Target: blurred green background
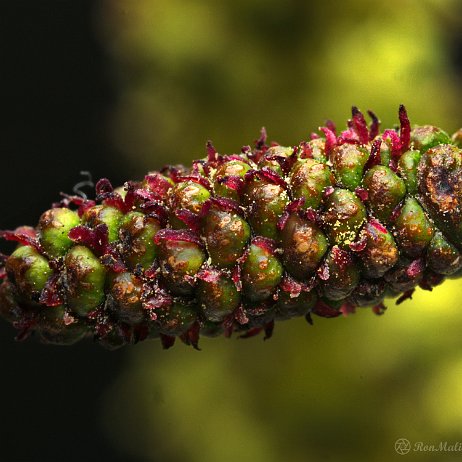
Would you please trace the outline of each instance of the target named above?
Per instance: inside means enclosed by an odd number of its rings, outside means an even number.
[[[0,86],[6,121],[0,140],[0,151],[5,154],[0,194],[3,199],[1,229],[34,223],[61,190],[70,192],[80,170],[91,170],[95,177],[108,176],[115,184],[170,163],[188,163],[202,156],[209,138],[221,153],[238,152],[242,145],[252,144],[264,124],[271,139],[290,146],[305,138],[328,118],[343,128],[353,105],[376,112],[385,128],[397,124],[398,105],[405,104],[413,124],[437,124],[451,133],[462,125],[462,1],[456,0],[320,1],[235,0],[231,2],[204,0],[46,0],[3,2],[10,14],[0,14],[3,74],[9,80]],[[462,442],[462,289],[459,281],[448,281],[431,292],[420,291],[399,307],[388,301],[389,310],[380,318],[365,310],[346,318],[316,319],[313,327],[301,319],[278,323],[272,340],[201,339],[201,353],[179,343],[165,352],[156,340],[109,353],[87,341],[66,350],[30,342],[16,346],[10,327],[0,324],[2,358],[0,460],[18,461],[225,462],[388,461],[392,460],[461,461],[462,452],[396,454],[395,442],[399,437],[431,444]]]
[[[460,1],[390,0],[386,2],[354,1],[310,1],[237,0],[233,2],[164,0],[130,2],[104,1],[96,19],[103,43],[111,55],[110,68],[117,81],[118,101],[108,121],[112,143],[138,175],[167,163],[186,163],[204,155],[205,140],[212,139],[219,152],[238,152],[242,145],[251,144],[264,124],[271,138],[283,144],[296,144],[330,117],[343,127],[353,105],[376,111],[385,127],[396,125],[398,104],[404,103],[414,124],[435,124],[453,132],[462,124],[460,41],[462,22]],[[125,453],[149,461],[266,461],[351,460],[388,461],[398,457],[393,444],[401,437],[430,444],[445,441],[462,441],[462,290],[459,282],[449,281],[431,293],[419,291],[411,300],[396,308],[390,301],[388,313],[379,319],[368,311],[337,320],[316,319],[314,328],[301,320],[278,324],[272,341],[203,339],[201,353],[180,345],[165,353],[157,343],[145,343],[128,350],[126,367],[105,395],[102,422],[113,443]],[[411,453],[405,457],[417,460],[460,460],[462,454]]]

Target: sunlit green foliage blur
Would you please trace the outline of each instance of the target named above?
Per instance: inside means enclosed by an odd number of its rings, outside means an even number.
[[[231,3],[208,0],[106,0],[95,17],[101,38],[112,58],[109,70],[118,84],[119,99],[108,125],[114,145],[139,176],[166,163],[188,163],[204,155],[205,141],[211,138],[220,153],[232,153],[253,142],[264,124],[271,138],[283,144],[295,144],[330,118],[343,127],[353,105],[376,111],[385,127],[396,125],[398,104],[405,103],[413,124],[435,124],[451,132],[462,126],[462,78],[451,66],[450,44],[462,28],[460,3],[456,0],[320,1],[235,0]],[[111,441],[128,455],[149,461],[266,461],[351,460],[386,461],[398,458],[393,443],[401,437],[430,444],[462,441],[462,289],[459,281],[449,281],[430,292],[420,291],[399,307],[388,301],[389,310],[380,319],[365,309],[352,316],[330,320],[316,318],[313,328],[302,319],[278,324],[272,340],[203,339],[200,353],[180,344],[165,353],[154,340],[129,349],[126,369],[106,395],[101,418]],[[439,454],[410,451],[409,460],[458,460],[462,454]]]

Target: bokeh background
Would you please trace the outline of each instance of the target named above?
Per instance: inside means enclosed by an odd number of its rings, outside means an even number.
[[[385,126],[396,125],[398,104],[404,103],[414,124],[432,123],[452,132],[462,125],[462,4],[459,0],[314,1],[238,0],[223,2],[208,0],[5,1],[0,2],[1,110],[1,229],[36,223],[41,212],[57,199],[59,191],[71,192],[83,169],[119,185],[128,178],[141,178],[147,170],[204,156],[205,141],[211,138],[220,152],[232,153],[256,139],[263,124],[272,140],[295,145],[330,117],[342,127],[353,105],[376,111]],[[380,318],[367,311],[335,320],[316,319],[314,328],[301,319],[279,324],[272,340],[203,339],[200,353],[180,344],[165,352],[155,340],[109,353],[88,341],[70,348],[43,346],[32,340],[22,344],[13,342],[14,331],[3,322],[0,326],[0,461],[132,461],[137,462],[318,461],[460,460],[462,453],[411,452],[405,456],[396,455],[394,444],[399,437],[430,444],[462,442],[462,288],[458,281],[448,281],[431,293],[422,291],[397,308],[389,301],[389,310]],[[5,252],[11,249],[3,242],[0,249]]]

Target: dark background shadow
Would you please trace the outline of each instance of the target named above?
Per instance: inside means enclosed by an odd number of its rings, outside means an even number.
[[[94,1],[1,1],[0,8],[1,113],[2,117],[0,142],[1,170],[0,194],[1,200],[0,229],[11,229],[20,224],[35,224],[41,213],[56,199],[59,191],[71,192],[72,186],[80,180],[79,170],[90,170],[95,177],[108,176],[117,181],[117,171],[122,171],[105,138],[105,117],[115,97],[105,65],[105,55],[95,36],[93,25]],[[125,461],[115,453],[101,431],[99,419],[101,395],[122,366],[124,351],[109,353],[87,341],[72,348],[45,346],[32,339],[21,344],[13,342],[14,330],[5,323],[0,322],[0,461]],[[12,249],[3,242],[0,249],[5,252]]]

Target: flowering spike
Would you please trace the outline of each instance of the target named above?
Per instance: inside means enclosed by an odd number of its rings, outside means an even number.
[[[168,349],[172,347],[174,345],[176,338],[175,336],[168,335],[164,334],[160,334],[161,344],[162,342],[163,349]]]
[[[163,348],[170,348],[177,338],[198,350],[199,335],[230,337],[234,331],[245,338],[261,333],[270,338],[276,321],[302,316],[312,325],[312,314],[328,318],[351,315],[361,307],[369,307],[376,315],[385,312],[384,297],[396,293],[397,305],[411,297],[415,289],[432,290],[448,277],[459,277],[462,269],[462,168],[461,129],[451,137],[441,129],[428,125],[411,129],[404,105],[399,107],[399,130],[379,131],[379,118],[369,110],[372,121],[368,127],[362,113],[355,106],[343,132],[329,120],[320,129],[324,136],[314,135],[292,147],[268,142],[265,128],[252,149],[245,145],[239,154],[219,155],[210,141],[206,145],[207,157],[193,162],[190,167],[167,166],[158,172],[148,172],[141,181],[130,181],[115,189],[107,178],[96,182],[96,199],[87,199],[78,186],[73,196],[62,194],[60,200],[40,216],[38,226],[0,232],[0,237],[18,244],[10,256],[0,255],[0,315],[18,329],[18,341],[35,333],[40,342],[70,345],[88,336],[110,350],[152,338],[160,338]]]
[[[244,212],[237,202],[231,199],[220,197],[215,197],[208,200],[204,205],[201,215],[204,217],[209,210],[212,205],[224,211],[231,213],[235,213],[242,216]]]
[[[176,217],[180,220],[192,231],[197,233],[199,231],[200,227],[200,217],[196,214],[186,209],[179,209],[174,212]]]
[[[59,202],[52,204],[52,208],[70,208],[71,205],[74,205],[78,207],[78,210],[77,210],[79,217],[82,217],[86,210],[96,205],[96,202],[92,200],[89,200],[80,196],[71,196],[62,192],[60,194],[63,198]]]
[[[145,181],[149,191],[153,192],[160,200],[165,200],[168,190],[172,187],[172,183],[165,177],[159,173],[151,173],[145,176]]]
[[[369,140],[369,132],[364,116],[360,110],[356,106],[352,106],[352,116],[353,128],[358,136],[360,143],[367,144]]]
[[[200,329],[200,325],[198,321],[196,321],[185,333],[180,335],[180,339],[187,345],[191,346],[195,349],[199,351],[200,351],[200,349],[198,345],[199,339]]]
[[[325,302],[321,300],[319,300],[316,305],[313,309],[312,312],[318,316],[327,318],[331,318],[340,316],[342,314],[340,310],[334,308]]]
[[[371,219],[369,222],[369,224],[375,228],[377,230],[382,233],[386,233],[388,232],[386,228],[377,220],[375,219]]]
[[[380,316],[384,314],[387,308],[386,307],[383,302],[378,303],[380,304],[375,305],[372,309],[373,313]]]
[[[168,213],[166,207],[162,205],[155,201],[148,201],[140,205],[139,208],[145,213],[147,217],[152,217],[159,221],[162,226],[165,226],[168,220]]]
[[[349,248],[354,252],[361,252],[366,248],[367,244],[367,240],[365,236],[361,236],[360,240],[353,242],[349,244]]]
[[[419,274],[423,272],[425,268],[425,264],[423,259],[419,258],[411,262],[406,271],[407,275],[412,278]]]
[[[305,202],[305,197],[301,197],[301,198],[295,200],[291,202],[286,206],[284,211],[279,220],[278,221],[277,226],[279,231],[283,231],[287,222],[289,218],[290,214],[297,212],[302,208]]]
[[[272,170],[264,166],[261,170],[249,170],[245,175],[245,181],[251,181],[254,177],[258,177],[262,180],[269,182],[273,184],[276,184],[286,189],[287,185],[282,177]]]
[[[380,122],[378,118],[373,111],[369,110],[368,111],[367,110],[368,114],[371,118],[372,120],[369,130],[369,139],[370,141],[374,140],[377,135],[379,134]]]
[[[69,233],[68,236],[73,242],[86,246],[93,250],[97,255],[104,255],[108,250],[108,228],[106,224],[99,224],[93,229],[87,226],[82,225],[74,227]]]
[[[265,324],[264,329],[265,336],[264,336],[263,340],[267,340],[271,338],[273,334],[274,326],[274,320],[272,320]]]
[[[365,202],[368,198],[368,194],[367,190],[361,187],[357,187],[356,189],[355,187],[355,194],[359,197],[361,201]]]
[[[380,165],[381,163],[381,157],[380,150],[382,142],[382,139],[378,139],[373,142],[373,143],[371,147],[370,154],[369,158],[364,167],[364,171],[366,171],[376,165]]]
[[[190,181],[198,184],[209,190],[213,189],[209,180],[203,176],[199,174],[183,175],[177,169],[173,169],[170,175],[171,179],[176,183],[184,183]]]
[[[277,245],[275,241],[269,238],[267,238],[262,236],[258,236],[252,239],[252,244],[264,250],[270,254],[274,255],[276,248]]]
[[[55,307],[63,304],[64,300],[60,292],[59,281],[61,276],[59,273],[55,273],[54,275],[49,278],[44,288],[43,289],[39,299],[40,303],[41,303],[49,307]]]
[[[332,120],[328,119],[325,123],[325,127],[327,127],[332,133],[336,134],[336,128],[335,124]]]
[[[208,162],[213,162],[217,160],[217,152],[213,145],[211,141],[207,141],[206,146],[207,158]]]
[[[235,175],[228,175],[230,176],[219,177],[217,181],[219,185],[223,185],[228,188],[236,192],[238,196],[240,195],[244,187],[244,181],[242,177]]]
[[[242,280],[241,276],[242,268],[240,263],[237,263],[235,267],[234,267],[232,271],[231,278],[234,284],[235,284],[236,290],[240,292],[242,289]],[[248,254],[244,253],[245,257]]]
[[[396,301],[396,305],[400,305],[403,302],[408,299],[411,299],[413,294],[415,291],[416,290],[412,288],[404,292]]]
[[[39,252],[43,251],[36,237],[32,235],[29,229],[25,229],[24,227],[20,227],[14,231],[6,230],[0,231],[0,238],[2,238],[9,241],[13,241],[17,242],[22,245],[30,246],[34,248]]]
[[[159,231],[154,238],[154,243],[159,244],[163,241],[177,242],[179,241],[193,243],[203,247],[203,243],[198,236],[198,235],[188,230],[175,230],[166,228]]]
[[[389,166],[393,171],[397,171],[397,163],[401,155],[402,151],[402,147],[401,140],[399,136],[395,130],[388,129],[383,133],[382,138],[384,141],[388,141],[390,144],[391,152],[391,156]]]
[[[339,310],[345,317],[356,312],[356,306],[353,304],[349,302],[345,302],[344,305],[343,303],[339,309]]]
[[[101,196],[100,195],[112,193],[114,189],[110,181],[106,178],[102,178],[97,182],[95,187],[97,196]]]
[[[409,149],[410,138],[411,128],[410,123],[405,106],[401,104],[399,108],[400,132],[401,153],[403,153]]]
[[[320,127],[320,129],[325,135],[326,139],[325,146],[325,150],[328,155],[330,154],[332,150],[337,144],[337,139],[335,135],[329,128],[325,127]]]
[[[261,333],[263,329],[263,327],[253,327],[249,329],[245,332],[245,333],[239,336],[239,338],[245,339],[253,337]]]
[[[257,141],[256,139],[255,145],[256,149],[260,150],[264,148],[266,144],[267,138],[267,132],[265,127],[262,127],[260,131],[260,136]]]

